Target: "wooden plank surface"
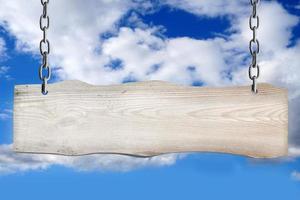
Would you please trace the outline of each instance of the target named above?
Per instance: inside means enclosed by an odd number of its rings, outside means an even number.
[[[49,94],[45,96],[40,94],[40,85],[19,85],[15,86],[14,109],[14,148],[15,152],[48,153],[70,155],[80,155],[96,153],[116,153],[140,156],[151,156],[164,153],[179,152],[194,152],[198,151],[231,153],[261,158],[267,158],[283,156],[287,154],[288,139],[288,109],[287,90],[264,84],[258,84],[259,93],[255,95],[250,90],[250,86],[215,88],[181,86],[163,81],[148,81],[106,86],[94,86],[78,81],[67,81],[48,85]]]

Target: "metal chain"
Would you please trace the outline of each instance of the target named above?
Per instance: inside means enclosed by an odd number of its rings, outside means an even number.
[[[250,2],[252,6],[252,13],[249,19],[249,24],[251,31],[252,29],[253,36],[251,40],[250,39],[249,47],[250,53],[252,57],[252,62],[249,68],[249,77],[252,81],[252,88],[251,88],[254,93],[257,93],[257,80],[259,77],[260,73],[260,69],[258,64],[257,63],[257,56],[260,50],[260,47],[259,42],[257,38],[257,30],[259,27],[259,17],[257,13],[257,5],[259,4],[260,0],[250,0]]]
[[[48,80],[50,79],[51,75],[51,70],[49,66],[48,60],[48,56],[50,52],[50,43],[48,39],[47,38],[47,31],[49,27],[49,19],[48,12],[47,7],[48,9],[49,0],[41,0],[41,3],[43,7],[43,11],[41,16],[40,17],[40,28],[43,32],[43,37],[41,41],[40,42],[39,49],[40,47],[40,53],[42,57],[42,64],[40,65],[39,72],[39,77],[42,82],[41,89],[41,91],[43,95],[47,95],[48,92],[46,88]],[[43,73],[45,72],[46,74]]]

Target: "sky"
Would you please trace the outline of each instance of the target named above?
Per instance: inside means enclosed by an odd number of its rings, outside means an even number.
[[[12,121],[14,84],[39,84],[38,71],[40,60],[38,45],[42,35],[38,24],[42,8],[39,0],[15,1],[0,0],[0,199],[125,199],[247,199],[280,199],[299,200],[300,194],[300,0],[262,1],[259,6],[260,26],[258,33],[261,49],[258,59],[261,67],[261,75],[258,81],[289,89],[289,155],[285,158],[260,160],[234,155],[214,153],[199,153],[169,154],[146,158],[139,158],[121,155],[93,155],[72,157],[52,155],[24,154],[17,154],[12,151]],[[49,38],[51,45],[50,64],[53,70],[52,83],[64,80],[75,79],[89,83],[105,85],[133,81],[154,80],[164,80],[184,85],[209,86],[251,85],[247,72],[250,61],[248,46],[251,35],[248,25],[248,21],[251,10],[248,0],[76,0],[50,1],[49,7],[50,23]]]

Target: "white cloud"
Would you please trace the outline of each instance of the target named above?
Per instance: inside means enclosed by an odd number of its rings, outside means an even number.
[[[7,56],[6,55],[6,44],[4,39],[2,38],[0,38],[0,58]]]
[[[1,61],[7,57],[6,52],[7,48],[6,50],[6,44],[4,39],[0,37],[0,61]],[[11,78],[9,74],[8,73],[8,72],[10,68],[11,67],[5,66],[0,66],[0,78],[4,78],[3,77],[7,80],[9,80]],[[1,114],[0,117],[1,119]]]
[[[241,15],[245,13],[247,8],[246,6],[248,2],[236,0],[235,1],[229,0],[215,0],[211,1],[197,0],[162,0],[161,2],[170,6],[174,8],[179,8],[191,13],[196,14],[203,17],[220,17],[228,15],[233,16]]]
[[[300,148],[299,147],[291,146],[293,147],[289,147],[289,156],[292,157],[299,157],[300,155]]]
[[[8,109],[2,109],[4,110],[0,110],[0,120],[6,120],[11,118],[12,116],[12,110]]]
[[[145,158],[141,158],[121,155],[114,155],[104,154],[81,156],[72,157],[68,156],[53,155],[39,154],[31,154],[13,153],[11,145],[0,145],[0,175],[2,175],[20,172],[24,172],[32,170],[44,170],[56,165],[62,165],[66,167],[71,168],[77,171],[126,171],[143,167],[147,167],[152,166],[152,167],[167,166],[174,164],[176,160],[181,158],[185,156],[184,154],[167,154],[154,157]]]
[[[49,38],[51,45],[51,52],[50,59],[51,65],[55,66],[61,78],[87,80],[91,83],[107,83],[111,82],[111,77],[107,71],[102,67],[108,62],[108,58],[102,56],[96,51],[101,51],[101,44],[100,35],[108,31],[115,31],[118,20],[130,9],[135,5],[129,0],[118,0],[114,1],[98,0],[87,1],[77,0],[66,0],[64,1],[56,1],[50,2],[49,7],[50,23]],[[22,51],[38,54],[38,44],[42,36],[38,23],[42,8],[39,1],[32,0],[24,1],[8,1],[0,0],[1,5],[0,10],[0,19],[1,23],[10,33],[16,37],[17,41],[17,48]]]
[[[49,10],[51,22],[49,36],[52,47],[50,61],[60,79],[76,79],[95,84],[103,84],[120,83],[127,77],[139,80],[154,79],[167,80],[183,84],[190,84],[194,81],[200,81],[207,85],[250,84],[247,74],[247,69],[250,62],[249,58],[248,45],[251,35],[248,25],[248,19],[250,12],[249,2],[226,0],[203,1],[193,0],[165,0],[160,3],[176,9],[182,9],[201,17],[228,17],[231,24],[226,36],[217,36],[208,40],[183,37],[171,39],[164,37],[161,27],[149,27],[133,14],[129,19],[138,27],[134,28],[124,27],[119,29],[118,22],[130,9],[142,9],[146,12],[152,8],[148,1],[134,1],[139,3],[134,3],[129,0],[118,0],[114,1],[98,0],[89,1],[75,0],[66,0],[62,1],[50,1]],[[258,34],[261,45],[261,53],[258,58],[261,69],[260,82],[265,81],[289,88],[290,94],[290,136],[292,145],[297,149],[300,145],[300,67],[300,40],[295,46],[290,46],[292,33],[292,28],[298,24],[300,18],[290,14],[277,2],[262,2],[259,13],[261,24]],[[38,26],[38,21],[41,11],[40,1],[10,1],[0,0],[0,22],[17,40],[17,50],[38,55],[37,45],[42,36]],[[55,164],[60,164],[80,169],[84,164],[92,162],[92,166],[87,169],[96,169],[115,168],[110,163],[122,162],[127,170],[136,166],[145,166],[154,162],[156,158],[144,159],[131,158],[113,155],[99,155],[95,161],[93,156],[82,158],[72,158],[57,156],[33,155],[22,155],[12,153],[9,147],[1,147],[6,156],[2,158],[10,161],[0,167],[0,171],[6,168],[15,171],[23,171],[27,169],[43,169]],[[122,66],[114,71],[107,66],[114,60],[121,60]],[[158,161],[163,158],[171,164],[175,161],[176,155],[170,157],[157,157]],[[113,36],[108,39],[101,39],[100,35],[107,32],[111,32]],[[14,164],[20,162],[25,165],[18,169]],[[232,79],[228,76],[228,72],[232,75]]]
[[[139,10],[143,8],[147,10],[152,7],[147,3],[141,0],[142,6],[128,0],[124,1],[91,1],[84,3],[80,0],[76,0],[69,4],[68,1],[50,2],[49,9],[51,24],[49,32],[49,36],[52,48],[50,60],[60,78],[65,79],[78,79],[89,83],[98,84],[104,84],[119,83],[129,76],[136,76],[135,78],[142,80],[149,78],[169,80],[184,84],[191,84],[194,79],[203,79],[202,81],[210,85],[216,85],[225,84],[222,76],[223,70],[228,68],[225,64],[219,42],[220,38],[212,41],[196,40],[188,38],[179,38],[170,40],[157,37],[159,29],[155,28],[151,29],[138,29],[132,30],[128,28],[123,28],[118,34],[116,25],[119,19],[129,10],[137,7]],[[37,44],[41,38],[41,32],[38,27],[37,21],[41,12],[41,4],[37,1],[16,2],[12,1],[9,2],[1,0],[2,5],[0,9],[0,20],[7,30],[17,38],[17,46],[19,50],[32,52],[38,54]],[[121,57],[125,63],[124,70],[117,71],[103,67],[108,65],[112,58]],[[107,41],[99,39],[99,35],[108,31],[111,31],[118,36]],[[149,75],[149,71],[154,65],[162,65],[161,69],[156,73]],[[197,67],[194,74],[185,69],[188,67]],[[157,45],[163,49],[158,52],[150,45]],[[221,6],[208,3],[207,7]],[[68,7],[68,15],[63,11]],[[181,59],[180,56],[186,57],[189,59]],[[197,52],[202,52],[200,57]],[[217,55],[220,59],[214,59]],[[139,24],[137,18],[135,23]],[[84,6],[87,9],[80,9]],[[118,45],[117,41],[123,45]],[[131,49],[130,54],[128,50]]]
[[[7,66],[0,66],[0,77],[6,74],[10,68]]]
[[[247,49],[250,33],[248,23],[249,5],[242,1],[202,1],[186,0],[182,1],[172,0],[162,1],[170,6],[185,10],[199,16],[206,16],[213,17],[231,15],[232,30],[237,34],[229,34],[225,40],[219,37],[211,40],[197,40],[189,38],[180,38],[170,39],[158,37],[160,29],[154,28],[135,29],[123,28],[118,32],[116,25],[118,21],[128,10],[137,6],[129,1],[92,1],[84,4],[79,0],[70,2],[66,1],[50,2],[51,27],[49,35],[52,46],[51,63],[56,66],[57,74],[63,79],[76,79],[95,84],[102,84],[121,83],[125,77],[132,76],[137,80],[154,79],[168,80],[184,84],[190,84],[197,79],[209,85],[231,84],[225,74],[231,69],[234,76],[233,83],[238,84],[249,83],[246,71],[248,63],[242,61],[249,56]],[[298,48],[289,48],[290,52],[286,53],[285,49],[289,42],[292,27],[298,22],[297,18],[289,14],[276,2],[263,3],[261,10],[261,25],[259,33],[259,38],[262,44],[262,54],[259,58],[264,65],[261,80],[284,84],[292,82],[288,87],[295,87],[293,79],[298,79],[296,72],[286,77],[286,70],[282,66],[284,60],[282,54],[290,58],[291,54],[297,54]],[[10,4],[4,0],[0,17],[1,21],[6,21],[6,27],[18,40],[20,50],[27,50],[38,53],[37,44],[41,37],[41,33],[37,25],[37,20],[41,11],[40,3],[35,1],[23,3],[10,1]],[[122,70],[111,70],[106,67],[113,58],[121,59],[124,63]],[[108,31],[113,31],[117,35],[109,40],[101,40],[98,35]],[[297,72],[298,59],[294,58],[290,66],[291,70]],[[149,73],[154,66],[162,66],[154,73]],[[275,23],[262,23],[265,21],[272,20],[276,17]],[[186,67],[196,67],[192,74]],[[65,15],[65,8],[69,8],[67,17]],[[142,7],[149,8],[149,2]],[[88,9],[81,9],[82,5]],[[26,27],[22,26],[26,21]],[[23,18],[23,21],[16,19]]]
[[[0,120],[4,120],[9,118],[11,116],[6,113],[0,113]]]
[[[293,180],[300,181],[300,172],[296,171],[294,171],[291,173],[291,177]]]
[[[5,78],[7,80],[11,80],[12,78],[11,77],[8,73],[8,72],[10,69],[10,67],[6,66],[0,66],[0,78]]]
[[[225,42],[221,39],[207,41],[197,40],[185,37],[186,38],[166,39],[155,36],[155,30],[150,29],[144,30],[137,28],[133,30],[129,28],[122,28],[117,36],[105,41],[103,45],[103,54],[116,59],[121,59],[126,67],[123,69],[115,73],[121,75],[131,75],[139,80],[152,79],[167,80],[183,84],[192,84],[193,81],[200,80],[209,85],[220,85],[227,81],[222,75],[222,71],[226,70],[226,65],[224,61],[220,46],[220,43]],[[188,67],[194,67],[195,71],[189,71]],[[155,66],[159,66],[155,71],[151,70]],[[201,57],[199,54],[201,51]],[[220,57],[217,59],[214,57]]]

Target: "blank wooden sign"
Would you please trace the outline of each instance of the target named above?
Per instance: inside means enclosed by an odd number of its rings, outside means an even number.
[[[288,108],[287,91],[267,84],[258,84],[259,94],[252,94],[249,86],[216,88],[179,86],[171,83],[160,81],[148,81],[106,86],[95,86],[77,81],[67,81],[48,85],[49,95],[43,96],[40,92],[40,85],[19,85],[15,87],[14,112],[14,150],[17,152],[48,153],[68,155],[81,155],[95,153],[111,153],[126,154],[138,156],[151,156],[164,153],[177,152],[194,152],[198,151],[213,152],[221,152],[244,155],[254,157],[279,157],[287,154],[288,132]]]

